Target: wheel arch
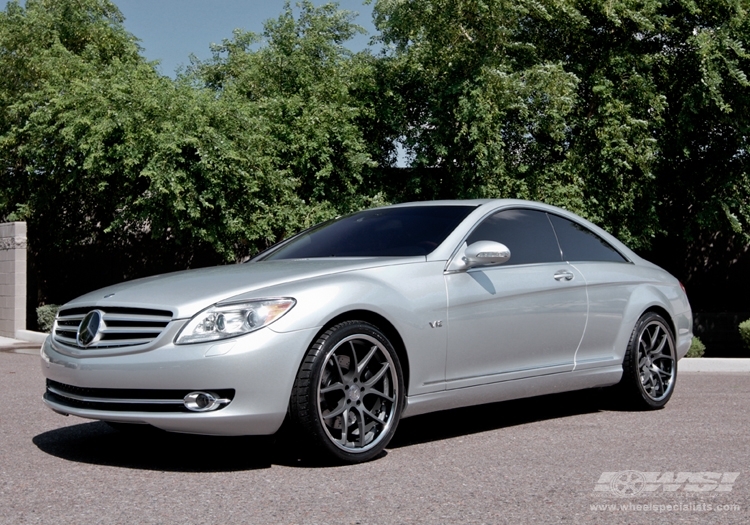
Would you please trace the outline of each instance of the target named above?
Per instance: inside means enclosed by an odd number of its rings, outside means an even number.
[[[630,294],[625,308],[619,333],[616,340],[615,355],[621,360],[624,356],[627,345],[634,328],[643,316],[651,312],[655,313],[664,318],[676,342],[678,338],[677,321],[670,312],[670,299],[663,287],[649,283],[636,287]]]
[[[677,334],[677,330],[675,322],[670,313],[664,308],[658,305],[652,305],[643,312],[639,318],[648,313],[652,312],[657,314],[661,316],[668,324],[676,343]]]
[[[404,382],[404,392],[409,392],[409,363],[408,354],[403,339],[397,329],[388,319],[381,315],[369,310],[359,309],[345,312],[339,314],[325,323],[323,327],[315,334],[313,341],[317,340],[320,336],[333,326],[342,322],[349,321],[363,321],[371,324],[377,327],[384,333],[395,349],[401,365]]]

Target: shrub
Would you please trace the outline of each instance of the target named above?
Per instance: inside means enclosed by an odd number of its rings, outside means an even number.
[[[703,356],[705,352],[705,346],[698,337],[694,336],[692,340],[690,348],[687,353],[685,357],[692,358],[698,358]]]
[[[749,319],[739,324],[739,329],[740,335],[744,344],[746,348],[750,349],[750,319]]]
[[[37,317],[38,327],[41,332],[49,333],[51,331],[55,317],[60,307],[59,305],[50,304],[41,306],[36,309]]]

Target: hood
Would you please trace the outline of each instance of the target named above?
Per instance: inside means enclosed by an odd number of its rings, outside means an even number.
[[[343,258],[263,261],[183,271],[134,280],[93,291],[69,302],[62,308],[79,307],[123,307],[171,310],[175,319],[188,318],[217,302],[228,300],[235,296],[261,290],[271,286],[338,273],[382,266],[423,262],[425,257],[398,257],[378,258]],[[264,296],[259,292],[259,298]]]

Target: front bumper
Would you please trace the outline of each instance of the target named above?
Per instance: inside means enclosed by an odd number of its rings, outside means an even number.
[[[234,391],[231,401],[220,409],[209,412],[189,412],[178,406],[172,411],[155,411],[147,406],[134,405],[134,411],[120,405],[90,404],[70,401],[48,391],[43,401],[54,411],[86,418],[117,422],[144,423],[169,431],[213,435],[252,435],[271,434],[277,431],[286,416],[290,394],[300,364],[309,345],[318,328],[282,333],[266,328],[250,334],[222,342],[176,346],[167,338],[160,338],[147,348],[129,348],[119,353],[105,352],[72,351],[48,338],[42,348],[42,372],[47,379],[66,386],[74,393],[77,386],[84,392],[94,389],[99,392],[149,392],[142,397],[165,397],[179,391]],[[180,326],[173,326],[169,333],[175,333]]]

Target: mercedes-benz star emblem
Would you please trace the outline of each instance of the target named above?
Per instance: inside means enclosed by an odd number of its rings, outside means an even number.
[[[85,348],[100,340],[102,335],[100,331],[103,324],[103,312],[97,310],[93,310],[86,315],[79,326],[76,339],[78,345]]]

